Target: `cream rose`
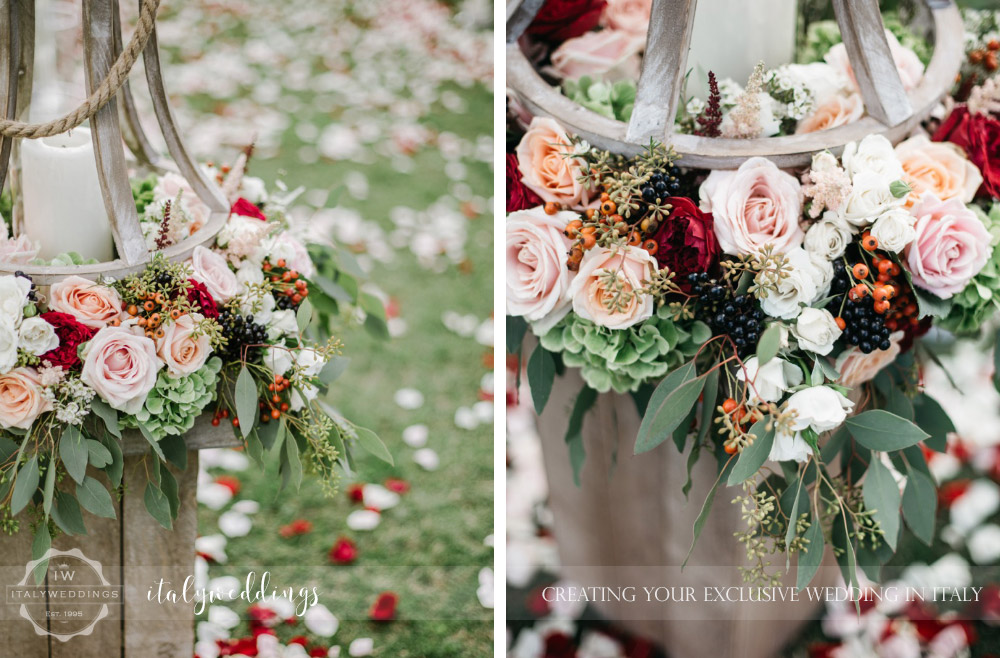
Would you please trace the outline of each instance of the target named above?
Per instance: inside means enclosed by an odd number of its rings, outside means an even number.
[[[888,30],[884,30],[893,60],[905,91],[910,91],[918,85],[923,77],[924,67],[918,56],[910,49],[900,44],[897,38]],[[844,43],[838,43],[831,48],[824,57],[825,61],[845,75],[854,89],[859,89]]]
[[[571,244],[563,232],[566,225],[578,217],[577,213],[565,212],[549,215],[539,208],[510,213],[506,221],[506,294],[507,314],[514,316],[522,316],[530,322],[540,324],[542,334],[569,311],[571,302],[568,291],[574,275],[566,266],[566,255]]]
[[[852,177],[864,172],[877,174],[881,176],[889,183],[902,178],[903,172],[902,166],[895,154],[894,148],[890,141],[881,135],[868,135],[860,143],[852,142],[846,144],[841,158],[845,171]]]
[[[957,198],[942,202],[932,193],[926,193],[911,210],[916,219],[915,229],[916,236],[907,249],[907,261],[914,283],[941,298],[946,299],[961,291],[985,265],[991,253],[991,237],[980,219]]]
[[[168,368],[168,374],[172,377],[181,377],[199,370],[206,362],[211,352],[211,342],[209,336],[203,332],[197,336],[197,324],[203,319],[200,314],[195,313],[184,315],[164,326],[164,336],[157,340],[157,352]]]
[[[551,54],[552,68],[564,78],[576,78],[586,75],[612,81],[638,78],[640,70],[640,60],[639,53],[644,49],[646,38],[645,33],[634,33],[626,31],[605,29],[601,31],[592,31],[566,41]]]
[[[566,156],[574,150],[569,138],[557,121],[546,118],[534,118],[516,149],[519,170],[522,176],[522,182],[546,202],[555,202],[568,207],[579,208],[589,203],[589,193],[580,181],[582,160]]]
[[[24,307],[28,302],[28,297],[31,287],[31,281],[25,278],[12,275],[0,276],[0,319],[8,322],[15,327],[21,322]]]
[[[860,228],[867,226],[878,217],[892,208],[902,206],[903,199],[898,199],[891,193],[890,186],[891,181],[877,173],[868,171],[854,175],[851,191],[838,211],[841,218],[855,227]]]
[[[198,246],[193,251],[191,261],[194,279],[204,284],[211,295],[218,301],[225,303],[239,293],[240,285],[236,277],[223,256],[204,247]]]
[[[932,192],[941,200],[957,198],[964,203],[971,202],[983,180],[978,168],[967,159],[963,150],[956,145],[949,142],[932,142],[924,135],[916,135],[896,146],[895,152],[902,166],[904,173],[902,178],[912,189],[906,200],[907,208],[916,203],[921,195],[927,192]]]
[[[843,352],[836,361],[836,367],[840,375],[837,383],[849,388],[854,388],[873,379],[882,369],[895,361],[901,350],[900,343],[904,335],[903,331],[897,331],[890,335],[890,348],[886,350],[876,350],[868,354],[861,352],[859,348],[853,347]]]
[[[864,115],[864,107],[863,102],[859,94],[853,93],[848,95],[837,94],[832,96],[816,107],[813,113],[799,121],[796,127],[796,134],[805,134],[833,128],[857,121]]]
[[[800,348],[822,355],[828,355],[832,350],[835,342],[840,337],[842,332],[831,313],[825,309],[811,308],[804,308],[798,317],[796,323],[791,330],[798,342]]]
[[[42,395],[41,379],[35,368],[21,367],[0,376],[0,426],[7,428],[29,429],[36,418],[42,413],[52,409],[52,402]]]
[[[901,208],[893,208],[881,215],[872,226],[870,233],[878,240],[879,248],[896,253],[903,251],[912,241],[916,235],[914,225],[916,220],[911,213]]]
[[[701,210],[713,213],[715,233],[724,252],[735,255],[754,254],[766,245],[772,245],[778,252],[786,252],[801,245],[805,235],[799,225],[802,208],[802,195],[800,183],[795,177],[782,171],[770,160],[760,157],[748,158],[736,171],[713,170],[699,189]]]
[[[82,324],[97,329],[103,329],[111,321],[120,317],[123,311],[122,301],[117,291],[110,287],[73,275],[52,285],[49,294],[49,309],[69,314]]]
[[[787,252],[788,266],[787,271],[788,275],[779,282],[773,290],[768,290],[765,297],[761,300],[761,309],[769,316],[786,320],[796,318],[802,310],[802,306],[814,303],[827,294],[833,276],[832,265],[828,261],[813,255],[801,248],[796,248]]]
[[[581,263],[580,268],[568,291],[576,314],[601,326],[611,329],[624,329],[650,318],[654,310],[652,295],[636,293],[651,277],[657,268],[657,261],[646,250],[635,247],[626,247],[617,253],[610,249],[595,247],[586,253]],[[612,310],[607,305],[616,292],[607,289],[605,278],[608,271],[616,273],[625,301],[623,308]]]
[[[854,403],[832,388],[820,385],[801,390],[791,395],[785,405],[785,412],[794,412],[795,416],[790,428],[793,433],[777,432],[769,458],[773,461],[807,461],[812,452],[811,446],[800,436],[802,431],[810,429],[818,434],[839,427],[846,419],[848,413],[853,410]]]
[[[853,233],[851,225],[839,217],[838,213],[831,211],[826,211],[822,220],[810,226],[805,236],[804,247],[808,252],[827,261],[831,261],[842,256],[853,239]]]
[[[100,330],[83,348],[83,364],[81,378],[111,407],[129,414],[135,414],[143,405],[149,392],[155,384],[158,371],[165,365],[157,356],[155,343],[149,338],[137,335],[121,327],[107,327]]]
[[[19,346],[28,353],[39,356],[57,348],[59,344],[59,338],[52,326],[39,316],[23,319],[19,331]]]
[[[754,356],[744,362],[743,366],[737,369],[736,376],[739,381],[749,381],[752,385],[748,387],[749,403],[754,404],[761,401],[768,402],[776,402],[782,398],[787,390],[802,383],[803,379],[803,373],[798,367],[779,357],[774,357],[760,367],[758,358]]]
[[[284,231],[274,238],[269,246],[269,258],[271,262],[275,262],[279,259],[284,259],[289,267],[308,279],[315,274],[315,268],[305,245],[288,231]]]
[[[8,318],[0,317],[0,373],[6,372],[13,368],[16,364],[18,359],[18,351],[19,337],[18,330]]]

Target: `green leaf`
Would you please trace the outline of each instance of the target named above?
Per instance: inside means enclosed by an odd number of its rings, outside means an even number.
[[[111,452],[103,445],[99,441],[92,439],[87,439],[86,444],[88,455],[88,462],[96,468],[102,469],[113,462],[113,457]]]
[[[166,462],[159,462],[160,485],[160,489],[167,498],[170,508],[171,517],[174,519],[178,518],[180,504],[178,483],[172,472],[169,469]]]
[[[69,535],[86,535],[87,533],[78,502],[72,495],[64,492],[56,492],[55,497],[55,504],[51,511],[52,517],[57,526]]]
[[[768,419],[764,418],[755,422],[749,432],[755,436],[754,441],[742,451],[736,464],[732,469],[727,482],[728,487],[742,482],[754,476],[767,460],[774,442],[774,429],[767,430]]]
[[[919,317],[929,316],[942,318],[947,316],[951,309],[951,305],[948,300],[943,300],[932,293],[924,290],[917,285],[913,285],[912,289],[916,297],[918,308]]]
[[[911,467],[908,471],[908,477],[902,498],[902,504],[903,516],[907,524],[913,532],[921,541],[929,546],[933,543],[936,517],[937,497],[934,483],[925,473]]]
[[[18,444],[9,438],[0,436],[0,465],[6,463],[18,450]]]
[[[187,466],[188,453],[186,444],[183,436],[177,435],[167,435],[158,442],[167,461],[174,465],[180,470],[185,470]]]
[[[299,333],[303,335],[311,323],[313,314],[313,308],[311,303],[308,299],[304,299],[301,303],[296,313],[296,320]]]
[[[321,382],[328,385],[331,384],[341,376],[346,370],[350,362],[349,357],[338,356],[334,356],[324,365],[318,376]]]
[[[927,438],[927,434],[913,423],[883,410],[876,409],[863,412],[847,419],[845,423],[853,437],[861,444],[873,450],[886,452],[905,448],[915,444]]]
[[[102,437],[102,442],[109,451],[112,456],[112,463],[105,467],[104,471],[108,476],[113,487],[117,488],[121,485],[124,465],[122,449],[119,441],[113,437],[109,436]]]
[[[914,400],[915,422],[919,427],[930,435],[924,442],[931,449],[941,453],[946,451],[948,434],[956,431],[955,427],[949,416],[935,399],[925,394],[920,394]]]
[[[812,523],[803,536],[808,543],[805,551],[799,554],[796,581],[797,590],[801,590],[809,584],[815,575],[822,561],[825,547],[821,524],[817,519],[813,519]]]
[[[303,474],[302,466],[299,455],[299,450],[297,442],[293,435],[289,434],[286,439],[284,446],[288,462],[290,481],[297,491],[300,488]]]
[[[678,425],[672,434],[673,441],[680,453],[684,452],[689,434],[697,412],[697,405],[694,404],[683,420]]]
[[[530,389],[536,413],[541,414],[549,398],[555,377],[555,363],[552,354],[539,345],[533,351],[528,361],[526,369]]]
[[[528,328],[527,320],[520,316],[512,316],[508,315],[506,318],[506,351],[511,354],[516,354],[520,348]]]
[[[727,477],[736,460],[732,457],[719,474],[708,494],[697,517],[693,527],[693,537],[691,545],[682,565],[682,569],[687,563],[692,554],[709,515],[716,493],[720,484],[725,477]]]
[[[698,434],[697,435],[697,442],[700,443],[706,438],[711,428],[715,412],[716,403],[718,398],[719,388],[720,368],[713,368],[706,376]]]
[[[857,591],[858,585],[856,555],[854,546],[851,540],[851,525],[845,512],[841,510],[834,518],[832,526],[832,541],[835,548],[842,549],[837,559],[845,582],[851,590],[851,597],[855,604],[856,610],[860,615],[859,601],[854,598],[853,592]]]
[[[696,368],[693,359],[670,373],[657,387],[652,396],[640,426],[635,445],[634,454],[641,454],[654,448],[668,438],[685,417],[690,409],[697,401],[705,385],[705,376],[696,376]]]
[[[258,392],[252,376],[247,367],[243,365],[237,378],[235,388],[235,405],[242,435],[245,439],[252,429],[257,419],[258,401]]]
[[[32,544],[32,560],[39,560],[48,552],[51,547],[51,537],[47,524],[42,524],[36,529]],[[35,579],[36,586],[40,586],[44,581],[49,561],[44,560],[35,567],[33,574]]]
[[[788,526],[786,530],[785,540],[786,562],[786,569],[790,558],[787,554],[789,545],[796,538],[797,530],[797,521],[800,515],[800,507],[802,499],[801,492],[803,491],[801,478],[796,478],[788,487],[788,491],[794,491],[794,501],[788,516]],[[808,506],[808,498],[806,500]]]
[[[1000,330],[998,330],[995,337],[994,344],[993,358],[994,368],[993,380],[994,386],[999,393],[1000,391]]]
[[[139,428],[140,432],[160,460],[165,460],[165,456],[162,448],[147,427],[141,423],[139,423]]]
[[[350,304],[354,302],[353,297],[342,287],[338,284],[327,278],[319,275],[314,275],[310,280],[317,284],[322,292],[332,299],[346,304]]]
[[[149,513],[160,525],[169,530],[172,530],[172,519],[169,502],[165,494],[151,482],[148,482],[144,494],[144,501],[146,508]]]
[[[842,426],[835,431],[821,449],[821,459],[823,463],[828,464],[832,462],[835,457],[839,454],[849,438],[850,434],[846,427]]]
[[[884,533],[884,539],[895,552],[900,522],[900,508],[901,500],[898,486],[890,471],[881,461],[878,456],[873,454],[863,485],[863,496],[866,509],[872,512],[874,520],[878,522]]]
[[[89,457],[87,445],[80,431],[76,426],[68,425],[62,433],[58,446],[60,458],[65,466],[67,472],[77,483],[81,483],[85,476]]]
[[[17,515],[31,500],[38,487],[39,481],[39,473],[37,455],[33,455],[21,468],[17,474],[12,493],[10,514],[13,516]]]
[[[105,518],[116,518],[114,506],[110,495],[106,488],[99,481],[87,475],[82,483],[77,486],[76,491],[77,500],[83,508],[96,515]]]
[[[907,196],[912,190],[911,186],[902,180],[895,180],[889,185],[890,192],[896,199],[901,199]]]
[[[365,329],[373,336],[382,340],[388,340],[390,336],[385,320],[373,314],[369,314],[365,316],[364,325]]]
[[[762,366],[776,356],[780,348],[782,329],[779,324],[773,323],[767,327],[758,341],[756,354],[758,359],[758,365]]]
[[[580,476],[586,456],[582,434],[583,419],[586,413],[595,403],[597,396],[597,392],[589,387],[584,385],[574,401],[574,405],[569,418],[565,440],[567,444],[576,486],[580,487]]]
[[[114,409],[98,398],[94,397],[91,402],[91,409],[103,422],[108,432],[117,438],[121,438],[121,432],[119,427],[118,412]]]
[[[45,520],[48,520],[52,505],[53,499],[55,479],[57,468],[54,460],[50,460],[47,468],[45,481],[43,491],[43,509]]]
[[[360,427],[356,427],[358,442],[362,448],[374,456],[391,465],[395,464],[392,456],[384,444],[374,432],[368,429]],[[290,436],[289,440],[294,441]]]

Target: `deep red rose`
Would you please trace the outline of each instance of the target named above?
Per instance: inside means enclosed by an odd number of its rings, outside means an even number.
[[[289,538],[306,534],[312,531],[313,525],[310,521],[303,519],[297,519],[286,525],[282,526],[279,530],[279,534],[284,538]]]
[[[547,0],[544,4],[527,30],[528,34],[556,43],[560,43],[571,38],[577,37],[597,27],[601,15],[606,5],[606,0]]]
[[[81,364],[76,350],[79,345],[88,341],[93,337],[97,330],[80,323],[69,314],[53,311],[40,314],[42,318],[53,327],[59,339],[59,346],[53,350],[41,355],[41,360],[48,361],[54,366],[60,366],[67,370]]]
[[[369,612],[370,619],[374,621],[390,621],[394,619],[399,598],[397,594],[393,592],[387,591],[379,594],[372,606]]]
[[[214,319],[219,318],[219,313],[217,305],[204,284],[193,279],[188,279],[189,287],[187,290],[187,296],[189,303],[198,307],[204,317]]]
[[[333,562],[339,564],[349,564],[355,561],[358,555],[358,550],[354,542],[348,538],[340,537],[336,542],[329,552],[329,559]]]
[[[236,215],[248,217],[266,221],[266,217],[258,207],[252,203],[241,197],[231,206],[231,213]]]
[[[661,268],[666,268],[675,273],[674,281],[686,292],[690,290],[690,285],[686,279],[688,274],[713,270],[719,262],[720,248],[713,227],[713,218],[711,214],[702,212],[691,199],[683,197],[669,197],[666,202],[673,206],[671,213],[659,228],[654,237],[657,243],[656,258]]]
[[[983,177],[983,182],[977,194],[1000,197],[1000,121],[991,116],[971,114],[965,106],[961,105],[955,108],[933,135],[933,141],[948,141],[962,148],[971,162],[979,169]]]
[[[554,631],[545,636],[545,643],[544,658],[575,658],[577,654],[577,646],[573,638],[569,635],[561,631]]]
[[[507,196],[506,211],[509,213],[542,205],[542,200],[531,190],[522,183],[516,154],[508,153],[506,163]]]

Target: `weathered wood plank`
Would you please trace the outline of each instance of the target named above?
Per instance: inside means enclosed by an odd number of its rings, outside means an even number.
[[[0,109],[5,119],[13,119],[16,113],[18,80],[18,56],[20,51],[19,36],[19,4],[11,0],[0,0],[0,89],[3,93],[3,100],[0,104]],[[8,169],[13,142],[12,138],[0,136],[0,189],[3,188]]]
[[[19,604],[9,604],[5,595],[0,613],[0,646],[2,655],[17,656],[23,658],[49,658],[49,640],[47,636],[37,634],[31,622],[19,615]],[[27,563],[31,560],[31,550],[32,534],[29,529],[30,519],[26,511],[17,516],[22,528],[19,532],[11,536],[0,533],[0,583],[6,593],[6,588],[20,582],[24,576]]]
[[[198,450],[210,448],[232,448],[242,446],[244,442],[236,436],[231,425],[221,424],[216,427],[211,426],[211,413],[203,413],[198,417],[193,428],[185,437],[185,441],[189,450]],[[122,447],[124,455],[142,455],[150,451],[150,445],[138,430],[128,430],[123,432]]]
[[[14,0],[18,6],[18,13],[17,93],[15,118],[20,121],[25,121],[28,117],[28,113],[33,84],[32,72],[34,56],[35,13],[34,0]],[[12,228],[15,237],[23,232],[23,206],[18,189],[17,171],[9,169],[10,183],[14,205],[12,212]],[[15,167],[19,161],[20,140],[14,140],[11,159]]]

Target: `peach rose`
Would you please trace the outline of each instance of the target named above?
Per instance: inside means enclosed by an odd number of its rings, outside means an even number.
[[[904,332],[898,331],[890,335],[890,348],[886,350],[877,350],[865,355],[858,347],[852,347],[841,353],[836,362],[836,367],[840,375],[837,383],[849,388],[853,388],[871,380],[885,367],[894,362],[901,351],[900,342],[904,336]]]
[[[587,252],[582,261],[578,272],[569,289],[573,302],[573,310],[581,317],[609,329],[624,329],[651,317],[654,305],[652,296],[647,294],[631,294],[644,286],[643,282],[648,281],[657,269],[657,261],[646,250],[636,247],[626,247],[617,253],[610,249],[595,247]],[[625,296],[624,308],[612,310],[607,306],[615,292],[607,289],[604,275],[609,271],[616,272]]]
[[[626,31],[606,29],[599,31],[592,31],[566,41],[551,54],[552,67],[562,77],[572,79],[585,75],[610,81],[638,78],[640,70],[640,59],[639,54],[645,46],[645,33],[638,34]]]
[[[905,91],[910,91],[918,85],[923,77],[924,67],[918,56],[910,49],[900,44],[898,40],[889,30],[885,30],[890,51]],[[859,90],[855,76],[844,44],[840,43],[833,46],[824,56],[825,61],[836,68],[845,75],[854,89]]]
[[[103,329],[110,321],[119,317],[123,311],[123,304],[118,292],[111,287],[99,284],[76,275],[72,275],[52,285],[49,294],[49,310],[67,313],[86,326],[97,329]]]
[[[580,181],[582,160],[566,156],[574,150],[568,135],[554,119],[536,117],[532,120],[528,130],[517,145],[518,168],[522,176],[522,182],[546,202],[553,202],[574,208],[579,208],[589,203],[588,191]]]
[[[702,210],[713,214],[715,231],[723,251],[733,255],[752,254],[769,244],[782,253],[801,245],[805,235],[799,224],[802,208],[802,192],[798,179],[780,169],[771,161],[761,156],[747,159],[736,171],[713,170],[700,187],[700,205]]]
[[[796,134],[802,134],[816,132],[848,124],[860,119],[864,113],[864,106],[860,94],[852,93],[848,95],[838,94],[832,96],[821,105],[817,107],[813,113],[800,121],[796,128]]]
[[[990,254],[990,235],[980,219],[957,198],[942,201],[928,191],[910,211],[917,218],[915,226],[916,236],[907,251],[907,260],[914,283],[943,299],[949,298],[961,291],[985,265]]]
[[[211,342],[209,336],[204,333],[196,336],[197,324],[204,318],[199,314],[184,314],[176,320],[164,326],[164,336],[157,341],[157,353],[167,366],[169,375],[173,377],[180,377],[195,372],[203,366],[211,353]]]
[[[219,254],[202,246],[197,246],[193,251],[191,261],[193,272],[192,278],[204,284],[211,296],[223,304],[239,293],[239,284],[235,274],[230,268],[225,258]]]
[[[911,186],[912,191],[908,196],[906,202],[907,207],[912,207],[924,193],[931,192],[941,200],[957,198],[964,203],[971,202],[983,179],[977,167],[970,162],[961,148],[949,142],[931,142],[926,135],[916,135],[896,146],[895,152],[901,163],[904,171],[903,180]]]
[[[651,8],[652,0],[608,0],[599,24],[607,28],[645,36],[647,32],[651,14]]]
[[[149,338],[135,334],[123,327],[107,327],[100,330],[83,348],[83,365],[81,379],[97,392],[99,396],[113,408],[134,415],[143,405],[148,394],[155,384],[158,372],[165,364],[157,357],[155,343]]]
[[[541,324],[536,330],[543,333],[568,312],[570,303],[568,290],[574,274],[566,267],[566,258],[571,242],[564,234],[565,226],[579,216],[573,212],[561,212],[550,216],[540,207],[511,213],[506,220],[506,294],[507,314],[514,316],[522,316],[530,322]]]
[[[0,425],[4,428],[12,428],[29,429],[36,418],[42,413],[52,409],[52,402],[43,397],[40,376],[34,368],[20,367],[0,376]]]

